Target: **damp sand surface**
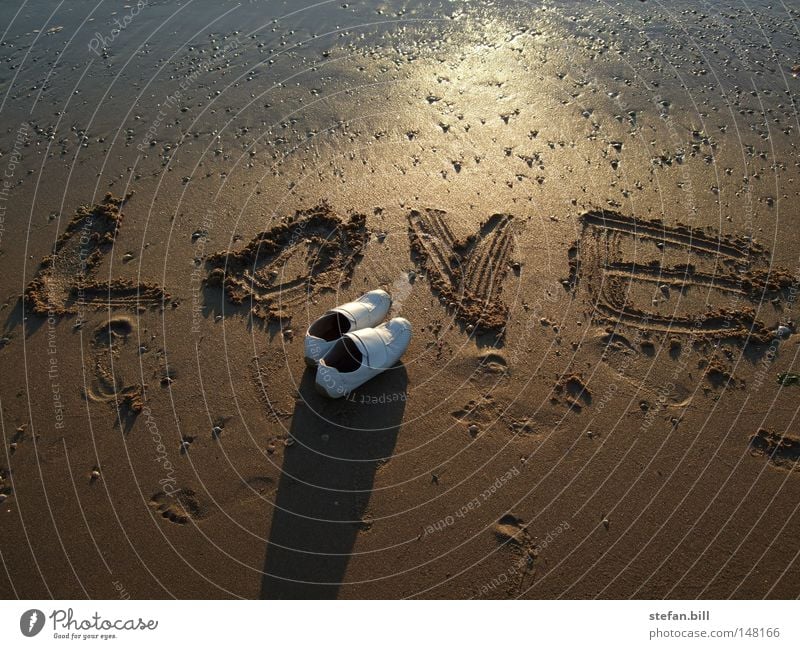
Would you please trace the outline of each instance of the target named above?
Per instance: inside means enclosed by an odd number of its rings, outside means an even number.
[[[798,188],[796,7],[765,2],[716,4],[633,2],[610,6],[581,3],[346,2],[303,8],[288,2],[149,3],[140,10],[33,0],[22,8],[0,7],[5,33],[0,42],[0,174],[0,406],[4,451],[0,455],[2,597],[116,598],[120,583],[131,597],[797,598],[800,543],[797,386],[776,376],[797,370]],[[322,399],[303,360],[303,333],[325,310],[379,286],[393,294],[392,314],[412,321],[414,337],[402,363],[339,401]]]

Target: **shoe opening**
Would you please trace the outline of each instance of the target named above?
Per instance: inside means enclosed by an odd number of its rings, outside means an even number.
[[[335,340],[341,337],[350,330],[351,324],[349,319],[344,314],[335,312],[326,314],[312,324],[308,331],[309,335],[319,338],[328,342]]]
[[[354,341],[348,337],[342,337],[331,349],[324,357],[324,365],[334,368],[343,373],[352,372],[358,369],[362,363],[363,355]]]

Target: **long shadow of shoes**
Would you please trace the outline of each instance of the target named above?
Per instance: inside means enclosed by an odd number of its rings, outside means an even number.
[[[299,390],[301,397],[292,416],[291,435],[294,443],[286,450],[271,523],[261,586],[261,597],[268,599],[326,599],[338,596],[359,532],[370,524],[365,518],[377,469],[392,456],[405,409],[407,374],[404,365],[397,365],[366,384],[350,397],[333,401],[318,395],[314,388],[314,371],[306,371]]]

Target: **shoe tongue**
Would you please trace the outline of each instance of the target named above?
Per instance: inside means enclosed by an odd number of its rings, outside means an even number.
[[[371,314],[376,306],[368,302],[353,301],[335,308],[334,311],[344,314],[352,322],[351,331],[363,328],[367,325],[371,318]]]
[[[386,342],[375,329],[366,329],[349,333],[348,335],[356,344],[363,357],[363,363],[368,366],[374,368],[382,368],[386,360]]]
[[[361,338],[366,336],[364,336],[365,332],[361,331],[354,331],[349,334],[349,337],[355,342],[356,346],[361,353],[363,357],[365,362],[369,356],[369,346],[366,341]]]

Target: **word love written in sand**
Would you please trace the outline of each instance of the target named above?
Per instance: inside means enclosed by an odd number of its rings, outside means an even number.
[[[583,288],[585,301],[593,306],[593,320],[646,329],[648,331],[766,342],[776,325],[756,320],[756,310],[764,301],[794,303],[795,276],[770,264],[768,252],[751,240],[604,211],[581,214],[581,236],[568,251],[569,277],[562,282],[571,293]],[[247,304],[255,317],[282,322],[316,293],[348,285],[369,238],[364,214],[352,214],[345,220],[323,202],[309,210],[300,210],[250,240],[241,250],[212,253],[206,260],[209,270],[205,286],[222,288],[227,299],[235,305]],[[516,221],[510,214],[495,214],[479,226],[478,231],[460,240],[453,235],[445,211],[429,209],[410,211],[407,217],[411,259],[468,331],[490,331],[502,337],[510,312],[501,295],[508,271],[519,267],[510,260],[515,247]],[[155,284],[122,279],[97,280],[98,265],[114,245],[123,219],[121,208],[125,201],[109,194],[98,204],[79,208],[25,290],[24,299],[34,313],[51,317],[81,312],[84,307],[139,310],[162,305],[170,298],[163,288]],[[723,298],[732,298],[735,309],[708,309],[707,299],[691,300],[690,289],[702,289],[701,299],[711,290]],[[636,259],[649,251],[653,257]]]

